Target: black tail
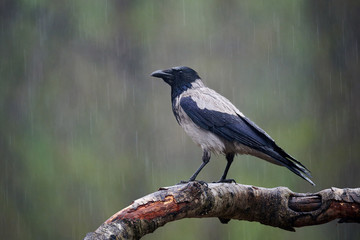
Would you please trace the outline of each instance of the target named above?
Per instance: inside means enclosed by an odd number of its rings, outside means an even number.
[[[276,145],[275,146],[273,150],[265,154],[267,154],[279,162],[279,163],[287,168],[294,173],[307,181],[314,186],[315,186],[314,182],[310,179],[312,177],[309,170],[303,165],[298,161],[288,154],[282,149]]]

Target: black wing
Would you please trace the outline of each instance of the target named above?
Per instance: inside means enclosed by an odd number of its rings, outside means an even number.
[[[235,115],[223,112],[212,110],[199,108],[196,102],[190,96],[181,98],[180,105],[181,107],[194,123],[203,129],[210,131],[215,134],[222,137],[230,142],[237,142],[256,150],[268,155],[281,165],[284,166],[309,182],[314,185],[314,183],[307,177],[311,177],[310,172],[301,164],[279,147],[275,143],[268,134],[247,118],[239,115]]]

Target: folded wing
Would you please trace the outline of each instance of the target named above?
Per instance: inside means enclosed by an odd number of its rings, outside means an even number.
[[[232,111],[223,112],[219,109],[212,107],[213,109],[206,108],[206,103],[214,100],[204,94],[202,99],[198,97],[194,98],[190,96],[182,97],[180,101],[180,106],[184,111],[196,125],[217,135],[220,136],[230,142],[237,142],[244,145],[268,155],[281,165],[286,167],[293,172],[314,185],[314,184],[309,178],[311,176],[309,171],[301,164],[279,147],[278,147],[274,141],[268,134],[247,118],[230,103],[227,99],[219,103],[221,105],[226,105],[231,104],[224,109],[235,109]]]

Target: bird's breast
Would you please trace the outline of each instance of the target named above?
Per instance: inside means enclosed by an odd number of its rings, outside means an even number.
[[[226,150],[229,148],[227,141],[219,136],[215,135],[215,134],[196,125],[180,106],[180,102],[181,96],[178,97],[173,100],[173,111],[176,118],[179,124],[184,130],[189,137],[198,145],[204,150],[212,151],[213,152],[219,154],[227,152]]]

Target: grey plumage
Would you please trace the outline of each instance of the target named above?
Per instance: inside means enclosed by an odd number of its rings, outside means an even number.
[[[193,69],[186,67],[175,67],[170,69],[155,71],[150,75],[161,78],[171,86],[171,95],[173,112],[179,124],[191,138],[191,139],[203,149],[203,163],[190,179],[192,182],[201,170],[210,160],[210,152],[221,154],[225,154],[228,162],[223,175],[219,181],[226,181],[227,173],[235,155],[238,154],[247,154],[255,156],[278,165],[284,166],[310,183],[315,185],[309,178],[311,177],[310,172],[299,162],[282,150],[267,133],[246,117],[227,99],[213,90],[206,87],[199,76]]]

